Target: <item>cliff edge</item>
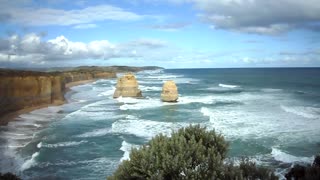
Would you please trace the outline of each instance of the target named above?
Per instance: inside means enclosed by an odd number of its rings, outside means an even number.
[[[64,95],[67,85],[76,82],[106,78],[115,78],[117,77],[116,73],[121,72],[129,72],[127,71],[135,72],[145,70],[149,70],[162,69],[162,68],[153,66],[143,67],[113,66],[106,67],[88,66],[83,66],[81,67],[57,69],[59,68],[43,69],[36,69],[39,71],[30,71],[6,69],[0,69],[0,125],[8,122],[10,118],[7,116],[21,110],[31,108],[35,108],[50,105],[59,105],[65,103]]]

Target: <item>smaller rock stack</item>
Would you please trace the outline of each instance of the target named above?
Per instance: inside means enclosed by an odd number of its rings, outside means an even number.
[[[116,89],[113,96],[115,98],[117,98],[121,96],[124,97],[142,97],[141,89],[140,91],[138,88],[138,83],[135,77],[132,73],[127,73],[122,77],[118,79]]]
[[[164,83],[161,95],[161,100],[164,102],[177,102],[178,98],[178,89],[174,81],[170,80],[171,81],[168,81]]]

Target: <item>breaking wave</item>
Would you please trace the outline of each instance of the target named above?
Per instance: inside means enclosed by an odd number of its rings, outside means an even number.
[[[302,162],[307,163],[312,163],[312,162],[314,158],[312,157],[302,157],[294,156],[290,154],[284,152],[279,149],[278,149],[274,147],[272,147],[272,151],[271,154],[273,158],[277,161],[280,161],[286,163]]]
[[[223,84],[219,84],[220,87],[227,88],[236,88],[240,86],[235,85]]]
[[[84,133],[80,135],[75,136],[81,138],[97,137],[104,136],[110,133],[111,133],[111,129],[109,128],[105,128],[101,129],[96,129],[92,131]]]
[[[81,144],[87,143],[89,141],[81,141],[77,142],[75,141],[72,141],[68,142],[63,142],[52,144],[43,143],[41,142],[38,144],[37,145],[38,148],[43,148],[41,147],[47,148],[51,148],[66,147],[77,146]]]
[[[180,128],[185,127],[189,125],[189,123],[181,123],[163,122],[147,120],[135,119],[130,119],[126,120],[119,120],[113,123],[112,126],[112,133],[128,134],[149,139],[150,139],[156,135],[161,133],[166,135],[170,135],[172,131],[174,131]]]
[[[36,153],[32,154],[32,157],[23,163],[21,167],[21,171],[27,170],[28,169],[36,165],[36,159],[39,155],[41,153],[37,152],[34,152]]]
[[[136,148],[140,147],[138,145],[134,145],[126,142],[127,141],[123,141],[121,146],[120,150],[124,152],[124,154],[122,158],[121,157],[120,161],[127,160],[129,160],[129,156],[132,148]]]
[[[310,119],[315,119],[320,117],[320,108],[309,107],[301,106],[287,106],[281,105],[281,109],[288,113],[290,113]]]

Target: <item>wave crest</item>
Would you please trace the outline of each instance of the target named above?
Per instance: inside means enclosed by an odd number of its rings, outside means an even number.
[[[284,152],[279,149],[273,147],[272,150],[271,154],[272,156],[275,160],[287,163],[301,162],[308,163],[312,163],[312,162],[314,158],[312,157],[302,157],[294,156],[290,154]]]
[[[240,86],[234,85],[224,84],[220,83],[219,86],[225,88],[236,88]]]
[[[126,142],[127,141],[123,141],[121,146],[120,150],[124,152],[124,154],[122,158],[120,159],[121,163],[123,160],[128,160],[130,159],[129,156],[132,148],[139,148],[139,147],[138,145],[134,145]]]
[[[39,155],[40,154],[39,152],[35,152],[34,155],[33,153],[31,159],[28,160],[23,163],[20,169],[22,170],[20,171],[22,171],[26,170],[36,165],[36,159]]]
[[[68,142],[63,142],[52,144],[48,144],[40,142],[37,146],[39,148],[45,147],[46,148],[51,148],[66,147],[77,146],[84,143],[86,143],[89,141],[81,141],[77,142],[75,141],[72,141]]]
[[[297,106],[287,106],[281,105],[281,109],[288,113],[291,113],[300,116],[310,119],[314,119],[319,117],[320,115],[320,109],[318,108],[311,107]]]
[[[108,134],[111,133],[111,129],[109,128],[104,128],[102,129],[96,129],[92,131],[81,134],[76,136],[77,137],[82,138],[97,137],[103,136]]]

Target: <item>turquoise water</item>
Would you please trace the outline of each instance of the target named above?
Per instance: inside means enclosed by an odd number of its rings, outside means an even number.
[[[243,156],[248,156],[252,161],[275,168],[280,177],[294,163],[310,163],[316,153],[320,153],[320,68],[280,69],[187,69],[140,72],[136,74],[141,89],[145,98],[141,99],[126,98],[112,99],[116,79],[100,80],[93,83],[74,87],[66,94],[69,104],[37,110],[21,116],[0,130],[0,172],[12,171],[27,179],[104,179],[114,171],[122,160],[128,158],[131,147],[138,147],[159,133],[169,134],[173,131],[191,124],[200,124],[210,129],[214,129],[223,134],[230,143],[229,158],[237,162]],[[170,79],[174,80],[178,85],[180,97],[178,103],[162,103],[159,98],[163,82]]]

